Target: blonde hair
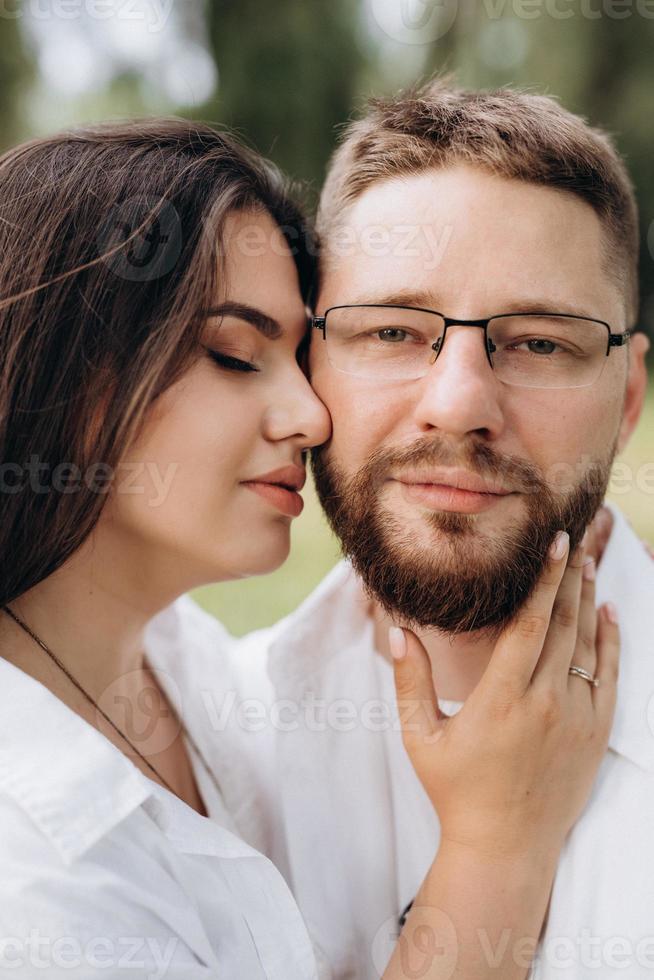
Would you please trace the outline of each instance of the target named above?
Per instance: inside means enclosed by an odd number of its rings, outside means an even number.
[[[333,228],[342,221],[345,210],[372,184],[395,176],[416,174],[457,163],[470,163],[498,175],[528,181],[570,191],[590,204],[598,215],[606,232],[604,246],[606,269],[624,292],[628,326],[635,324],[639,305],[638,268],[639,242],[637,206],[629,174],[609,135],[559,105],[555,98],[504,88],[491,91],[466,90],[452,85],[450,77],[445,75],[393,98],[370,100],[364,116],[345,127],[341,142],[332,159],[319,204],[316,230],[326,244]]]

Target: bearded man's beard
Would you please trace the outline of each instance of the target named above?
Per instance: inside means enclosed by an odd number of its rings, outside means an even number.
[[[472,446],[466,460],[457,459],[433,438],[420,440],[404,451],[378,450],[355,474],[348,478],[331,458],[325,445],[311,451],[311,463],[318,496],[330,524],[370,597],[378,602],[389,615],[411,628],[431,628],[450,634],[478,631],[494,639],[509,625],[535,587],[547,560],[548,549],[559,529],[569,532],[571,553],[604,500],[618,439],[604,459],[592,463],[573,486],[552,488],[532,465],[514,456],[500,460],[493,449],[484,444]],[[402,514],[392,512],[380,499],[395,485],[388,482],[390,473],[427,467],[459,466],[520,493],[528,512],[507,522],[500,538],[480,530],[476,516],[457,512],[417,510],[415,521],[408,520],[405,507]],[[498,509],[508,506],[500,501],[494,506]]]

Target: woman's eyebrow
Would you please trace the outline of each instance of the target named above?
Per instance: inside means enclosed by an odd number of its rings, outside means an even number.
[[[207,311],[207,317],[224,316],[230,316],[241,319],[251,324],[265,337],[272,340],[278,339],[283,333],[281,326],[277,321],[258,309],[245,304],[227,302]]]

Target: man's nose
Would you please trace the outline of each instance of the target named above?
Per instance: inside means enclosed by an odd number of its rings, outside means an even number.
[[[484,347],[485,334],[483,328],[460,325],[448,326],[437,360],[429,367],[426,375],[417,382],[418,398],[415,409],[415,417],[420,426],[426,428],[434,427],[459,435],[480,429],[488,430],[494,436],[501,432],[504,422],[501,403],[503,385],[496,378]]]

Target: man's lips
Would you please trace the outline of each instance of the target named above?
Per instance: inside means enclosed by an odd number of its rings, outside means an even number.
[[[468,489],[446,483],[440,483],[428,481],[424,482],[424,477],[419,482],[413,477],[409,482],[403,477],[394,480],[400,488],[405,499],[410,502],[420,504],[430,509],[441,510],[463,513],[478,513],[496,505],[507,497],[512,495],[511,491],[503,489],[499,492],[492,492],[486,488],[482,491]],[[480,480],[476,485],[488,486]]]
[[[411,471],[393,475],[392,478],[409,486],[433,486],[471,492],[481,494],[508,495],[513,491],[503,486],[498,480],[484,479],[468,470],[451,470]]]

